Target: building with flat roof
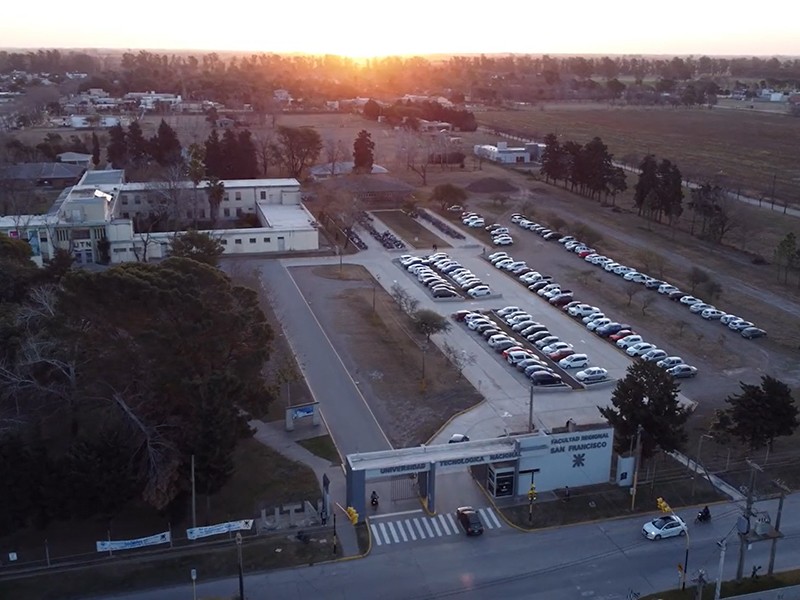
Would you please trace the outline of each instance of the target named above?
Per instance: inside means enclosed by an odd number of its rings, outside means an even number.
[[[170,242],[179,231],[195,228],[208,233],[220,241],[226,253],[244,254],[318,250],[319,236],[315,219],[300,202],[300,183],[294,179],[223,180],[224,194],[218,206],[212,206],[208,193],[208,182],[202,182],[196,189],[191,181],[125,183],[123,170],[87,171],[77,184],[63,191],[46,215],[21,215],[0,217],[0,234],[30,242],[35,260],[40,265],[54,256],[57,248],[71,252],[78,264],[97,263],[108,264],[159,259],[168,256]]]

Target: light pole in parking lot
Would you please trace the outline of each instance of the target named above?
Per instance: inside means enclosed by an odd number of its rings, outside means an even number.
[[[528,427],[528,432],[531,433],[533,432],[533,410],[534,392],[534,388],[533,381],[531,381],[530,388],[529,404]]]
[[[374,313],[376,310],[376,292],[378,284],[380,281],[380,276],[376,274],[375,278],[372,283],[373,288],[372,303],[372,309]]]
[[[702,434],[698,441],[698,447],[696,457],[694,463],[694,470],[692,480],[691,493],[691,497],[694,498],[695,492],[695,485],[698,474],[698,471],[700,467],[700,458],[703,440],[706,438],[713,439],[713,436],[708,434]]]

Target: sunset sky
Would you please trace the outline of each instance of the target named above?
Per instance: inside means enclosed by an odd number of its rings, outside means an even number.
[[[0,46],[31,48],[105,48],[223,50],[324,53],[361,57],[437,53],[627,54],[800,55],[800,38],[797,19],[773,10],[758,10],[758,3],[741,1],[675,0],[669,3],[623,0],[602,2],[585,0],[505,3],[468,0],[459,3],[406,0],[402,2],[312,0],[256,2],[232,0],[210,4],[146,0],[75,5],[54,0],[40,0],[33,5],[18,1],[5,3],[0,24]]]

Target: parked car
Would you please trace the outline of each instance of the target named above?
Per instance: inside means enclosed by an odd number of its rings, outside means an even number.
[[[535,364],[525,368],[524,373],[525,377],[531,378],[534,374],[541,373],[554,374],[553,370],[545,365],[539,364]]]
[[[644,341],[641,335],[634,334],[625,337],[621,339],[616,342],[616,346],[622,349],[626,349],[630,346]]]
[[[510,236],[505,235],[497,237],[492,240],[493,245],[498,246],[508,246],[513,245],[514,241]]]
[[[605,318],[605,314],[602,312],[594,312],[587,315],[582,318],[582,323],[587,324],[597,319]]]
[[[544,338],[552,336],[552,335],[549,331],[545,329],[545,330],[534,333],[527,336],[526,337],[527,340],[535,344],[538,341]]]
[[[684,364],[684,360],[678,356],[669,356],[660,360],[656,363],[660,368],[668,369],[675,366],[680,364]]]
[[[518,362],[514,365],[517,369],[524,372],[527,367],[536,365],[541,366],[547,366],[539,359],[534,357],[530,357],[522,360]]]
[[[587,304],[580,304],[576,306],[569,309],[568,311],[570,315],[578,317],[582,317],[599,312],[600,312],[598,308],[594,306]]]
[[[530,376],[531,384],[535,386],[542,385],[540,386],[551,385],[562,385],[562,380],[560,376],[554,373],[546,372],[535,372]]]
[[[497,315],[501,317],[503,317],[511,313],[521,310],[520,307],[516,306],[507,306],[503,308],[496,311]]]
[[[622,339],[631,335],[636,335],[636,332],[630,329],[625,329],[609,336],[608,335],[608,339],[616,343],[618,340]]]
[[[476,510],[469,506],[466,506],[457,508],[456,515],[458,521],[468,536],[475,536],[482,535],[484,530],[479,514]]]
[[[733,314],[727,314],[723,316],[720,319],[721,324],[728,326],[731,322],[735,321],[739,321],[744,320],[739,317]]]
[[[746,327],[740,331],[743,338],[748,339],[753,339],[763,337],[765,337],[767,334],[765,330],[755,327]]]
[[[739,320],[731,321],[728,325],[729,329],[740,332],[747,328],[754,327],[754,323],[741,319]]]
[[[489,347],[494,348],[499,344],[506,341],[513,341],[509,335],[502,333],[504,334],[499,334],[493,337],[489,338],[488,343]]]
[[[682,536],[686,535],[688,529],[685,522],[681,518],[676,515],[670,514],[653,519],[645,524],[642,529],[642,535],[648,539],[655,540],[676,536]]]
[[[513,331],[522,333],[521,332],[530,326],[538,324],[537,322],[531,319],[526,320],[517,322],[511,327]]]
[[[557,336],[552,335],[541,338],[533,343],[537,348],[542,349],[561,340]]]
[[[656,279],[652,279],[644,284],[647,289],[654,289],[658,290],[661,286],[667,284],[664,281]]]
[[[538,322],[533,322],[535,323],[530,324],[519,332],[523,336],[527,336],[544,331],[547,331],[547,327],[543,324]]]
[[[626,353],[630,356],[635,357],[641,356],[650,350],[656,348],[654,344],[646,342],[640,342],[630,346],[626,349]]]
[[[648,351],[640,357],[647,362],[657,362],[667,357],[667,352],[659,348],[655,348]]]
[[[578,381],[587,383],[592,382],[601,381],[607,378],[609,372],[605,369],[600,367],[591,367],[577,373],[575,377]]]
[[[608,337],[613,335],[619,332],[619,331],[630,330],[630,325],[613,322],[595,329],[595,333],[602,337]]]
[[[698,371],[695,367],[685,364],[680,364],[667,369],[667,372],[675,378],[691,378],[695,377]]]
[[[433,291],[432,295],[435,298],[452,298],[459,297],[459,295],[456,291],[447,289],[441,289]]]
[[[725,313],[715,308],[711,309],[707,309],[701,312],[701,318],[708,320],[715,320],[721,318]]]
[[[474,298],[491,295],[491,290],[489,286],[483,285],[479,285],[472,288],[467,291],[468,295]]]
[[[701,313],[705,310],[709,309],[713,309],[717,308],[712,305],[703,302],[699,302],[689,306],[689,311],[696,314]]]
[[[685,295],[680,298],[680,303],[689,306],[703,301],[693,296],[689,295]]]
[[[678,288],[670,284],[666,283],[665,283],[658,287],[658,292],[661,294],[666,294],[670,292],[677,291],[678,291]]]
[[[559,360],[559,366],[564,369],[583,368],[589,365],[590,363],[588,356],[582,353],[576,353]]]
[[[548,355],[559,350],[572,348],[572,345],[566,342],[561,341],[557,341],[550,344],[546,345],[541,348],[542,352],[543,353]]]
[[[570,292],[566,292],[562,291],[562,292],[555,296],[549,299],[549,303],[554,306],[558,307],[562,307],[566,304],[570,302],[574,295]]]
[[[507,339],[509,340],[499,342],[492,347],[496,352],[501,353],[510,348],[518,346],[518,341],[511,339]]]
[[[565,348],[547,354],[548,358],[557,363],[561,360],[574,354],[575,354],[575,350],[571,348]]]
[[[587,329],[594,332],[598,328],[605,325],[609,324],[612,322],[610,318],[605,317],[603,318],[596,319],[586,324]]]

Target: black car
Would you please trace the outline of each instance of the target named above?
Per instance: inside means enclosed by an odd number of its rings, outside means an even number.
[[[483,525],[476,510],[471,507],[467,506],[457,508],[456,515],[459,522],[468,536],[475,535],[482,535],[484,531]]]
[[[445,289],[441,289],[439,290],[435,290],[432,294],[434,298],[454,298],[460,296],[456,292],[451,290]]]
[[[767,335],[766,331],[762,329],[754,327],[747,327],[741,331],[741,336],[746,339],[753,339],[763,337]]]
[[[545,372],[536,372],[531,375],[530,378],[533,385],[560,385],[562,381],[561,377],[557,374]]]
[[[533,291],[537,291],[541,289],[551,283],[552,283],[552,281],[543,279],[529,286],[528,289]]]
[[[631,329],[630,325],[626,324],[614,323],[610,323],[595,330],[595,333],[602,337],[607,337],[615,334],[623,330],[627,329]]]

